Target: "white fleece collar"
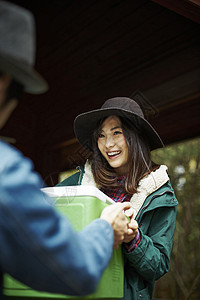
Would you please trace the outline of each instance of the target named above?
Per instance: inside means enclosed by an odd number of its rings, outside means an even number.
[[[91,166],[88,160],[87,160],[85,164],[84,169],[85,172],[84,172],[82,180],[81,185],[93,186],[98,187],[94,180],[93,174],[92,173]]]
[[[163,165],[161,165],[157,170],[152,172],[144,177],[144,178],[140,180],[138,187],[138,193],[134,194],[131,198],[130,201],[132,208],[131,210],[133,214],[134,219],[142,206],[146,198],[151,194],[157,190],[166,183],[169,179],[167,172],[167,166]],[[95,186],[95,187],[99,188],[95,182],[93,176],[90,163],[87,161],[84,168],[85,172],[83,176],[82,182],[81,185]]]
[[[152,172],[139,181],[138,192],[131,197],[130,201],[133,211],[133,213],[134,219],[142,206],[146,198],[151,194],[157,190],[166,183],[169,179],[167,172],[167,166],[163,165],[161,165],[157,170]]]

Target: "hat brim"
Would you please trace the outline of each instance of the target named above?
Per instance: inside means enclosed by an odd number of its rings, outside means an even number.
[[[101,109],[95,110],[85,113],[83,113],[77,116],[74,121],[74,131],[77,138],[80,143],[83,147],[92,151],[92,138],[94,130],[98,122],[102,119],[109,116],[114,115],[124,117],[128,119],[135,124],[139,126],[141,133],[147,137],[149,144],[151,150],[156,150],[154,149],[165,147],[160,137],[148,121],[138,115],[131,112],[123,109],[111,108],[103,108]]]
[[[13,78],[23,85],[26,92],[33,94],[40,94],[46,92],[48,89],[48,85],[45,79],[34,69],[28,65],[27,65],[23,62],[17,61],[11,58],[4,55],[0,54],[0,70],[10,74],[14,77]]]

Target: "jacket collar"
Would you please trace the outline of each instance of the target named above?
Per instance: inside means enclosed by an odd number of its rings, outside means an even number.
[[[157,170],[150,173],[140,180],[138,187],[138,193],[134,194],[131,198],[130,202],[132,207],[131,208],[131,212],[132,212],[134,217],[135,217],[142,206],[146,198],[157,190],[167,182],[169,181],[169,178],[167,172],[167,166],[163,165],[161,165]],[[95,182],[94,179],[89,161],[87,161],[84,168],[84,172],[81,185],[95,186],[95,187],[99,188]]]
[[[94,178],[92,173],[91,166],[88,160],[87,160],[84,167],[84,171],[82,179],[81,185],[93,186],[99,188],[95,182]]]
[[[138,193],[134,194],[131,198],[130,202],[132,207],[132,211],[134,218],[135,218],[138,212],[142,206],[146,198],[151,194],[156,191],[168,181],[169,181],[169,178],[167,172],[167,166],[163,165],[161,165],[157,170],[150,173],[140,180],[138,187]]]

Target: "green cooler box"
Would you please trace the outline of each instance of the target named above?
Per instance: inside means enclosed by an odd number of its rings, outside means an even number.
[[[102,211],[107,205],[114,203],[109,197],[94,187],[90,186],[66,186],[62,187],[51,187],[42,189],[42,191],[48,195],[52,205],[60,212],[67,216],[68,219],[76,230],[80,230],[90,223],[93,219],[99,218]],[[42,299],[46,300],[51,299],[119,299],[123,297],[124,283],[124,269],[122,251],[120,246],[118,249],[113,251],[113,255],[109,264],[100,281],[96,292],[85,297],[77,297],[40,292],[35,291],[19,282],[15,280],[10,276],[6,274],[4,277],[4,291],[5,299],[22,300],[28,299],[32,300],[34,299],[38,300]]]

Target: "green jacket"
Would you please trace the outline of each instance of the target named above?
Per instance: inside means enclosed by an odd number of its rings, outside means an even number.
[[[135,219],[137,220],[141,236],[141,240],[138,246],[130,253],[128,253],[125,247],[123,248],[125,269],[125,274],[124,299],[128,300],[137,299],[143,299],[147,300],[152,298],[153,290],[155,281],[168,272],[170,264],[170,256],[172,248],[175,226],[176,215],[178,202],[176,198],[172,187],[169,180],[145,198],[145,201],[137,214]],[[84,168],[80,168],[78,172],[62,182],[57,186],[64,186],[81,185],[85,174]]]

